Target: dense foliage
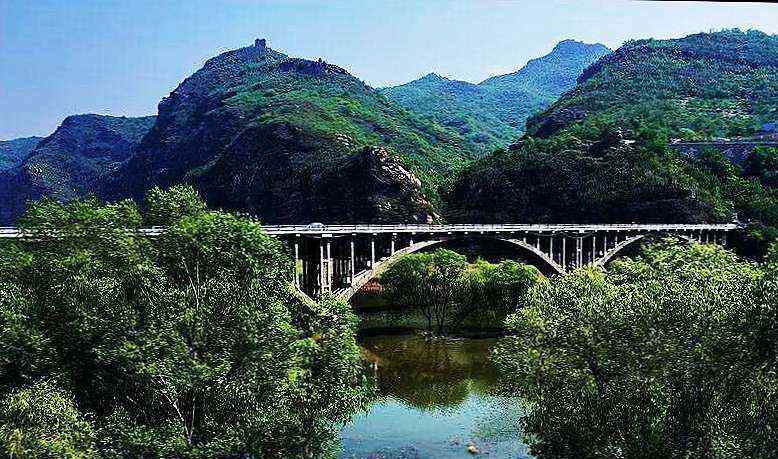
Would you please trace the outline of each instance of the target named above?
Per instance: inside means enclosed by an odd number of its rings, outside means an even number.
[[[282,244],[263,233],[258,223],[206,209],[191,189],[176,188],[166,193],[155,189],[148,197],[149,213],[143,216],[129,200],[107,205],[91,199],[61,204],[47,199],[33,206],[22,221],[29,242],[0,246],[0,450],[13,457],[215,457],[251,454],[255,457],[320,457],[332,451],[333,429],[361,404],[365,390],[355,332],[355,320],[347,304],[326,298],[318,304],[299,300],[289,288],[293,266]],[[151,240],[132,231],[149,222],[168,224],[165,234]]]
[[[676,153],[650,138],[634,143],[627,143],[617,131],[607,131],[594,140],[584,139],[567,134],[549,139],[528,139],[507,150],[501,150],[477,162],[462,173],[450,192],[448,218],[457,221],[502,222],[507,221],[573,223],[596,222],[601,223],[731,221],[734,210],[732,204],[726,201],[718,190],[711,190],[696,176],[695,169]]]
[[[517,72],[492,77],[478,84],[448,79],[432,73],[409,83],[380,90],[386,96],[413,111],[428,117],[440,124],[454,129],[474,143],[479,149],[490,150],[512,143],[523,131],[525,121],[532,114],[546,107],[563,93],[573,88],[578,77],[585,68],[611,51],[601,44],[590,45],[566,39],[557,45],[549,54],[530,61]]]
[[[588,267],[531,288],[522,307],[506,321],[514,335],[505,339],[495,353],[508,387],[527,401],[528,411],[524,421],[525,434],[538,458],[595,457],[652,458],[657,457],[773,457],[778,453],[773,435],[778,425],[778,410],[774,409],[778,394],[776,346],[778,342],[778,272],[773,264],[755,265],[719,247],[695,244],[682,248],[671,241],[646,248],[638,257],[615,262],[608,271]]]
[[[666,132],[656,126],[645,126],[635,132],[624,132],[612,124],[594,127],[578,126],[547,139],[528,138],[507,150],[501,150],[474,163],[463,171],[448,193],[446,218],[459,222],[495,222],[516,221],[566,223],[578,222],[617,223],[646,222],[677,223],[742,221],[751,224],[748,245],[750,252],[764,254],[765,244],[778,236],[778,191],[773,186],[775,171],[775,149],[761,148],[754,150],[743,168],[733,164],[718,151],[704,150],[694,158],[677,152],[668,145]]]
[[[466,319],[482,323],[500,323],[505,316],[515,305],[515,298],[523,294],[529,287],[544,278],[536,268],[511,261],[494,264],[481,260],[469,265],[465,256],[446,249],[439,249],[432,252],[425,252],[406,255],[390,266],[380,277],[390,303],[402,306],[405,310],[420,311],[426,319],[428,331],[440,334],[457,330]]]

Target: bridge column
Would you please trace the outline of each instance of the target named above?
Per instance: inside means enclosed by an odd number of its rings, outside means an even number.
[[[355,268],[355,236],[356,235],[352,234],[350,240],[350,271],[349,284],[353,284],[354,280]]]
[[[582,237],[580,237],[580,236],[576,238],[576,267],[582,267],[583,257]]]
[[[552,234],[549,238],[549,257],[552,261],[556,261],[555,258],[553,248],[553,243],[554,237],[553,232]]]
[[[594,263],[594,262],[596,255],[596,235],[592,233],[592,244],[591,253],[590,264]]]
[[[374,269],[375,263],[375,238],[376,234],[374,232],[371,236],[371,259],[370,266],[371,270]]]
[[[294,266],[294,284],[296,288],[300,289],[300,274],[298,271],[298,266],[300,262],[299,253],[299,234],[296,234],[294,241],[294,261],[295,259]]]
[[[395,245],[397,237],[397,233],[392,233],[391,237],[390,248],[390,256],[395,254]]]
[[[562,263],[562,267],[564,271],[567,271],[566,256],[566,239],[567,239],[566,235],[562,235],[562,257],[561,259]]]
[[[324,291],[324,287],[325,281],[324,282],[325,271],[324,244],[322,239],[319,239],[319,273],[318,277],[319,291],[320,293]]]
[[[331,240],[323,235],[319,242],[320,253],[319,280],[321,293],[327,292],[331,291],[332,279]]]

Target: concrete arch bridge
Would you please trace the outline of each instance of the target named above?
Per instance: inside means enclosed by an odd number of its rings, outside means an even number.
[[[605,264],[630,244],[648,236],[671,236],[702,243],[714,243],[726,246],[729,233],[741,229],[737,224],[513,224],[407,225],[312,225],[265,226],[265,231],[288,244],[294,256],[296,269],[295,286],[312,298],[328,291],[347,300],[369,281],[377,277],[403,255],[419,251],[451,240],[476,237],[502,241],[533,255],[550,270],[560,274],[580,266]]]
[[[294,256],[296,269],[294,284],[302,292],[312,298],[329,291],[342,298],[348,299],[369,281],[378,276],[403,255],[418,251],[452,240],[477,237],[505,242],[535,256],[547,269],[560,274],[576,267],[588,265],[604,265],[626,247],[647,236],[673,236],[691,241],[726,245],[730,233],[742,228],[736,224],[485,224],[433,225],[330,225],[313,224],[304,226],[294,225],[270,226],[262,227],[268,234],[285,242]],[[0,228],[0,238],[25,238],[24,234],[17,228]],[[145,236],[154,237],[165,231],[163,227],[140,229]]]

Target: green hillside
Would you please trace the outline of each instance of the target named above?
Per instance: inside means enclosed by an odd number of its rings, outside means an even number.
[[[403,85],[381,89],[383,94],[406,107],[457,131],[483,150],[490,150],[513,143],[522,133],[526,119],[534,113],[545,108],[563,93],[575,86],[576,80],[583,70],[611,50],[601,44],[587,44],[571,40],[565,40],[556,45],[549,54],[530,61],[518,71],[490,78],[478,84],[448,79],[433,73]]]
[[[778,37],[760,32],[731,30],[713,33],[703,33],[672,40],[637,40],[629,42],[585,71],[579,79],[579,85],[541,113],[528,120],[527,134],[546,137],[581,121],[588,125],[615,123],[632,129],[647,123],[667,130],[671,136],[689,140],[754,135],[765,123],[778,119]]]
[[[254,46],[231,51],[211,59],[160,103],[157,123],[141,144],[137,153],[105,187],[107,197],[141,196],[148,188],[186,182],[195,184],[211,205],[251,212],[266,222],[338,221],[344,219],[363,221],[391,218],[412,221],[428,221],[437,218],[432,208],[438,200],[437,190],[442,181],[476,155],[468,140],[457,133],[422,118],[388,99],[339,67],[324,62],[290,58],[267,47],[264,40],[257,40]],[[410,200],[349,189],[349,185],[364,178],[353,175],[372,171],[396,185],[382,190],[396,189],[403,196],[416,196]],[[375,209],[362,215],[331,213],[330,203],[347,198],[362,200],[355,207]],[[382,163],[365,171],[355,170],[352,159],[361,154],[369,154]],[[342,182],[339,186],[324,186],[343,173]],[[364,153],[366,148],[379,149],[385,153]]]
[[[704,150],[693,157],[676,152],[668,141],[672,137],[696,138],[755,134],[778,114],[778,38],[758,32],[726,31],[664,41],[646,40],[630,42],[584,71],[578,86],[541,114],[528,121],[528,136],[507,150],[485,157],[463,171],[448,196],[448,218],[459,221],[469,220],[547,222],[726,222],[735,219],[752,224],[751,236],[763,241],[778,237],[778,191],[775,179],[778,174],[778,149],[762,146],[750,152],[741,165],[731,163],[717,150]]]

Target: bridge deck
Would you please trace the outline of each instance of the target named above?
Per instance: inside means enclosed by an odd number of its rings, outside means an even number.
[[[269,235],[291,235],[352,234],[409,233],[482,233],[531,232],[544,233],[567,232],[612,231],[683,231],[706,230],[729,231],[740,229],[741,225],[733,223],[724,224],[462,224],[440,225],[414,224],[380,225],[282,225],[263,226],[263,228]],[[24,234],[16,227],[0,227],[0,238],[21,238]],[[164,227],[141,228],[140,233],[150,236],[155,236],[160,234],[164,231]]]
[[[270,234],[319,234],[323,233],[336,234],[408,233],[481,232],[566,232],[577,231],[581,232],[594,231],[666,231],[699,230],[722,230],[726,231],[739,229],[740,225],[732,223],[724,224],[462,224],[440,225],[411,224],[393,225],[325,225],[321,226],[303,225],[280,225],[263,227]]]

